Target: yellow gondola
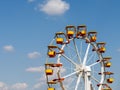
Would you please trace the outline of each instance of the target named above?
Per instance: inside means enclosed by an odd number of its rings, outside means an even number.
[[[91,36],[90,40],[91,42],[95,42],[97,39],[98,38],[94,35],[95,36]]]
[[[53,70],[51,69],[46,69],[45,71],[46,75],[53,75]]]
[[[108,78],[107,81],[109,83],[113,83],[114,82],[114,78]]]
[[[69,25],[70,26],[66,26],[66,33],[69,39],[72,37],[73,37],[74,33],[75,35],[76,30],[75,26]]]
[[[78,39],[78,36],[86,36],[87,32],[86,30],[86,26],[84,25],[80,25],[77,27],[77,31],[76,36]]]
[[[86,35],[86,30],[81,30],[80,35],[82,36]]]
[[[70,30],[68,30],[67,34],[68,36],[72,36],[74,33],[74,31]]]
[[[48,90],[55,90],[55,88],[50,88],[52,87],[48,88]]]
[[[51,59],[52,58],[56,56],[56,54],[61,54],[65,52],[60,48],[57,46],[51,45],[49,46],[48,47],[48,55]]]
[[[105,44],[107,43],[103,42],[99,42],[98,44],[97,42],[98,50],[100,53],[104,53],[106,51]]]
[[[97,50],[101,53],[104,53],[106,50],[106,48],[102,46],[103,47],[101,47]]]
[[[59,44],[63,44],[64,40],[63,38],[56,38],[56,43]]]
[[[105,67],[109,67],[113,64],[110,62],[106,62],[105,65]]]
[[[49,57],[55,57],[56,56],[56,52],[52,50],[53,51],[49,51],[48,54]]]
[[[69,40],[67,36],[64,32],[57,32],[55,35],[57,45],[58,44],[68,44],[69,42]]]
[[[97,32],[95,31],[90,31],[92,32],[88,32],[88,37],[89,35],[90,42],[95,42],[97,39],[96,35],[97,37]]]

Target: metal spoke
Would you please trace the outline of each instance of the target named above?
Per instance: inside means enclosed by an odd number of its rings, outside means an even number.
[[[81,58],[79,54],[77,46],[74,39],[73,38],[73,42],[75,47],[76,53],[78,57],[79,63],[82,63]]]
[[[80,49],[80,54],[82,58],[82,42],[81,40]]]
[[[63,77],[63,78],[67,78],[73,75],[74,75],[80,71],[76,71],[74,72]]]
[[[81,72],[78,77],[76,85],[75,90],[78,90],[78,85],[79,85],[82,73],[83,72]]]
[[[92,79],[98,83],[100,83],[99,80],[98,81],[95,77],[91,76]]]
[[[49,45],[52,45],[55,39],[55,37],[50,43]]]
[[[91,62],[89,61],[92,60],[92,58],[93,58],[96,56],[95,52],[91,55],[90,55],[86,63],[87,63]]]
[[[65,60],[67,60],[72,63],[72,64],[76,66],[77,64],[72,60],[68,57],[66,55],[62,54],[63,57],[67,59]]]
[[[90,43],[89,43],[87,48],[86,51],[83,61],[83,65],[86,65],[86,62],[88,54],[90,47]]]
[[[96,65],[101,62],[96,62],[88,66],[91,67]]]

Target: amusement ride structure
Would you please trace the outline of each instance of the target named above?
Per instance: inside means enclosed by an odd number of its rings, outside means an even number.
[[[94,31],[87,32],[87,28],[86,25],[80,25],[76,27],[72,25],[68,25],[70,26],[66,26],[65,30],[67,31],[63,32],[57,32],[54,37],[50,44],[48,46],[47,56],[45,65],[45,69],[46,79],[48,86],[47,90],[112,90],[112,88],[110,86],[111,83],[113,83],[114,79],[112,75],[115,74],[108,69],[111,67],[111,63],[110,61],[111,57],[102,55],[105,53],[106,49],[105,45],[107,44],[104,42],[97,42],[97,33],[98,32]]]

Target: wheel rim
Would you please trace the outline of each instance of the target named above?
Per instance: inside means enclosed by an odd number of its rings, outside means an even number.
[[[89,32],[87,35],[83,37],[84,36],[74,36],[66,38],[66,33],[65,35],[65,39],[66,39],[65,43],[59,44],[56,43],[56,39],[53,39],[50,45],[54,45],[59,47],[58,49],[62,51],[63,50],[64,52],[57,55],[53,58],[48,57],[46,61],[46,63],[62,63],[63,66],[61,67],[52,67],[54,74],[51,76],[46,75],[48,85],[48,87],[53,87],[57,89],[55,90],[101,90],[105,87],[110,88],[109,90],[112,89],[108,86],[105,86],[104,83],[105,83],[106,75],[104,74],[105,70],[105,68],[103,60],[104,59],[102,53],[104,53],[105,52],[100,52],[99,49],[100,48],[98,44],[97,45],[96,40],[94,41],[90,41]],[[52,80],[55,82],[57,82],[57,84],[54,84],[48,83],[51,79]],[[97,32],[93,32],[91,33],[95,33]],[[98,74],[101,73],[103,74]],[[97,85],[98,83],[98,87]],[[56,78],[58,79],[55,79]]]

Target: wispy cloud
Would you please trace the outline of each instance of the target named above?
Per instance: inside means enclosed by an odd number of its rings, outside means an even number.
[[[62,0],[46,0],[46,2],[42,4],[39,4],[38,9],[43,12],[49,15],[60,15],[64,14],[68,9],[69,11],[70,5],[68,3]]]
[[[6,45],[3,47],[4,51],[9,52],[13,52],[14,51],[14,47],[11,45]]]
[[[43,74],[44,70],[44,66],[39,66],[41,67],[31,67],[26,69],[27,72],[42,72]]]
[[[7,85],[3,82],[0,82],[0,90],[8,90],[8,89]]]
[[[24,90],[29,86],[25,83],[15,83],[17,84],[12,85],[12,89],[17,90]]]
[[[42,89],[40,88],[47,89],[46,78],[46,76],[44,72],[42,72],[41,75],[40,79],[38,79],[38,82],[32,87],[36,90],[37,89]]]
[[[0,82],[0,90],[26,90],[28,87],[27,83],[23,82],[24,83],[16,83],[12,85],[9,85],[3,82]]]
[[[33,73],[37,72],[40,73],[40,77],[41,75],[40,79],[37,79],[38,82],[35,84],[34,83],[33,90],[37,90],[43,88],[45,88],[46,84],[46,76],[44,72],[45,68],[44,66],[39,66],[41,67],[31,67],[26,69],[27,72],[32,72]]]
[[[28,58],[33,59],[34,59],[38,58],[42,55],[38,52],[35,51],[31,53],[28,53]]]
[[[43,86],[45,86],[44,82],[42,82],[35,84],[33,87],[33,88],[38,89],[39,89]]]

